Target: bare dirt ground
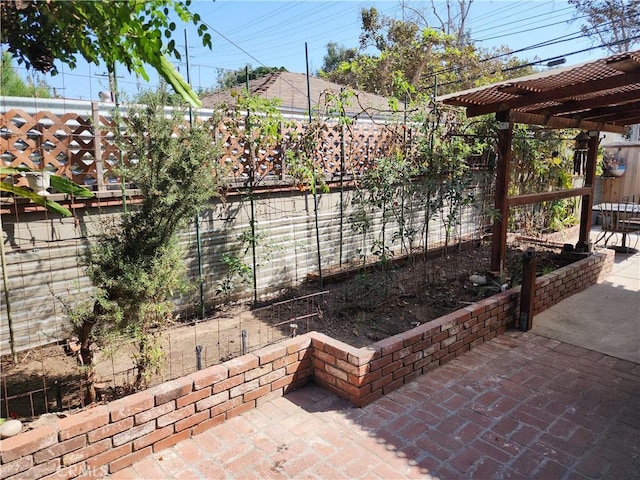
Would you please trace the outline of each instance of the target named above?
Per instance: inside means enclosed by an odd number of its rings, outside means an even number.
[[[290,336],[294,323],[298,334],[313,330],[318,331],[357,347],[364,346],[427,322],[498,292],[503,284],[518,284],[524,245],[512,245],[507,254],[507,269],[513,278],[496,279],[488,275],[488,285],[476,287],[468,278],[474,274],[485,275],[490,262],[490,244],[461,249],[455,248],[431,258],[418,257],[394,263],[380,264],[355,272],[325,275],[323,289],[316,282],[308,284],[265,307],[235,306],[216,311],[206,320],[177,325],[167,333],[164,343],[166,358],[162,371],[151,384],[178,377],[196,370],[198,361],[197,350],[199,346],[200,366],[204,368]],[[27,418],[56,410],[61,406],[63,410],[81,406],[80,368],[73,357],[65,356],[63,345],[52,345],[19,354],[19,363],[13,364],[10,358],[2,358],[2,373],[0,417]],[[134,350],[132,345],[119,345],[116,351],[97,353],[97,376],[104,401],[128,393],[135,374],[130,356]],[[560,254],[559,250],[545,250],[537,247],[538,276],[572,262]]]

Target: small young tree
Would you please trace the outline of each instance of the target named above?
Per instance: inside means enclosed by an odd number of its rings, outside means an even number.
[[[92,325],[108,311],[116,329],[122,336],[134,339],[137,349],[134,357],[137,373],[134,388],[140,388],[159,367],[163,353],[161,347],[162,335],[171,319],[174,308],[173,296],[189,290],[178,234],[207,202],[217,193],[220,183],[219,166],[220,146],[214,141],[206,124],[197,122],[190,126],[185,122],[185,112],[175,105],[171,115],[164,112],[170,98],[165,91],[143,94],[136,105],[131,106],[125,123],[127,144],[123,145],[129,162],[125,177],[141,191],[142,203],[130,213],[124,213],[119,221],[103,231],[88,256],[88,272],[95,286],[104,292],[104,298],[97,302],[92,314],[83,319],[80,342],[91,341]],[[84,364],[91,364],[91,358],[86,358]]]

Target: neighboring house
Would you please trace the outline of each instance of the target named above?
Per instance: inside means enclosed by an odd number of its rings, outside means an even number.
[[[248,82],[250,93],[269,99],[280,99],[282,114],[301,115],[308,115],[308,97],[307,76],[304,74],[288,72],[275,72]],[[388,99],[384,97],[360,91],[355,91],[355,96],[350,99],[351,105],[345,105],[346,114],[360,118],[373,117],[384,117],[392,114]],[[309,77],[311,107],[313,112],[324,112],[325,99],[324,92],[330,92],[337,95],[343,89],[349,88],[315,77]],[[201,98],[204,108],[213,108],[221,104],[234,105],[237,101],[237,94],[246,89],[246,84],[240,84],[234,87],[206,95]]]

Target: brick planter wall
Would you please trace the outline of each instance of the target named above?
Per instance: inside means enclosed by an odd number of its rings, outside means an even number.
[[[519,311],[520,286],[478,302],[428,323],[360,349],[356,349],[322,334],[312,333],[314,382],[359,406],[368,404],[411,380],[416,376],[445,363],[480,343],[489,340],[514,325]],[[611,272],[615,253],[611,250],[604,250],[591,256],[536,279],[536,290],[534,300],[534,313],[540,313],[560,301],[606,278]]]
[[[445,363],[513,326],[518,313],[520,291],[517,287],[481,301],[428,323],[363,348],[355,348],[317,332],[300,336],[115,401],[73,414],[54,423],[0,441],[0,479],[72,478],[82,475],[101,476],[118,471],[153,453],[173,445],[260,404],[312,381],[360,406],[370,403],[410,381],[417,376]],[[565,298],[605,278],[610,273],[615,252],[607,250],[536,279],[535,312],[539,313]]]
[[[22,480],[42,478],[68,479],[82,475],[101,476],[121,470],[150,454],[166,448],[269,400],[307,383],[312,375],[311,338],[300,336],[208,368],[115,401],[73,414],[54,423],[0,441],[0,479]]]
[[[314,382],[359,406],[366,405],[410,381],[417,376],[443,364],[469,350],[474,346],[503,333],[516,320],[519,290],[511,289],[415,328],[380,341],[370,346],[356,349],[320,333],[311,333],[313,353]]]
[[[614,262],[615,252],[608,249],[604,249],[593,255],[536,279],[536,293],[534,299],[534,315],[540,313],[564,299],[583,290],[589,286],[602,281],[611,274]]]

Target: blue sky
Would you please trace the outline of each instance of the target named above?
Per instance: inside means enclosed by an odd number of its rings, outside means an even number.
[[[327,44],[332,41],[347,47],[357,47],[360,30],[360,9],[374,6],[385,15],[402,19],[402,9],[398,0],[377,1],[343,0],[320,1],[310,0],[284,1],[201,0],[192,2],[192,11],[197,12],[209,26],[213,41],[213,50],[203,47],[194,29],[188,29],[191,82],[194,87],[209,88],[215,86],[219,70],[242,68],[245,64],[283,67],[292,72],[305,72],[305,41],[308,46],[310,70],[315,71],[321,67]],[[515,51],[550,41],[558,42],[550,46],[531,48],[518,54],[523,59],[545,59],[589,48],[594,44],[589,38],[578,38],[580,21],[570,22],[576,12],[565,0],[474,0],[467,23],[471,36],[481,47],[489,48],[505,44]],[[63,74],[53,77],[43,75],[44,80],[55,89],[57,94],[69,98],[97,100],[99,92],[109,88],[104,66],[88,65],[81,61],[78,68],[72,71],[66,66],[59,67]],[[121,68],[118,72],[120,89],[130,96],[140,89],[157,86],[157,77],[150,71],[150,83],[137,80]],[[603,49],[566,56],[567,65],[579,63],[606,55]],[[429,11],[432,2],[405,0],[404,4],[411,8]],[[184,49],[184,29],[191,26],[185,25],[176,29],[175,42]],[[174,62],[185,75],[186,69],[183,56],[182,63]],[[442,8],[445,2],[436,2],[436,6]]]

